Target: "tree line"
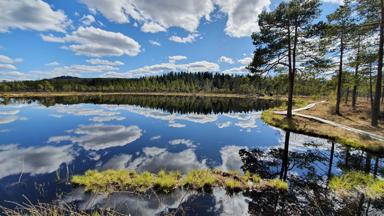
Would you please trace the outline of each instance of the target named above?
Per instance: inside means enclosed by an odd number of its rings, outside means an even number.
[[[320,0],[291,0],[280,3],[274,10],[262,12],[259,17],[260,31],[253,33],[252,37],[255,48],[253,61],[248,67],[251,72],[255,74],[274,73],[283,73],[288,74],[288,100],[287,117],[292,118],[292,104],[296,85],[301,85],[296,81],[298,76],[333,76],[336,100],[335,105],[335,114],[341,115],[340,106],[343,94],[348,98],[351,91],[352,106],[355,110],[357,97],[368,91],[371,102],[372,118],[372,126],[377,127],[380,116],[380,100],[382,96],[382,77],[384,33],[384,0],[346,0],[332,13],[327,16],[325,20],[320,21]]]
[[[276,76],[261,76],[257,75],[241,76],[233,76],[221,74],[215,74],[207,72],[195,73],[186,73],[182,72],[176,73],[172,72],[161,76],[147,77],[134,79],[112,78],[87,78],[65,77],[59,77],[51,79],[46,79],[34,81],[14,81],[0,82],[0,92],[70,92],[74,91],[79,92],[171,92],[194,93],[228,93],[249,94],[272,95],[279,95],[286,94],[287,90],[287,77],[284,73]],[[333,81],[325,78],[307,77],[300,77],[297,85],[295,89],[296,93],[302,95],[328,95],[332,90]]]

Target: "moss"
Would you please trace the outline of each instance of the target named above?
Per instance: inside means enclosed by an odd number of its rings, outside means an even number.
[[[378,179],[371,175],[361,172],[356,171],[350,172],[337,177],[333,177],[329,183],[329,187],[339,196],[344,197],[362,193],[372,199],[378,199],[384,197],[384,180]]]
[[[107,170],[105,171],[87,171],[83,176],[73,176],[71,182],[76,185],[84,186],[86,191],[97,193],[111,193],[117,191],[122,191],[145,192],[151,189],[160,192],[168,193],[178,188],[184,187],[197,190],[206,189],[213,187],[223,187],[229,190],[236,191],[254,189],[273,188],[279,190],[288,190],[288,183],[276,179],[270,180],[263,180],[258,175],[247,172],[244,176],[238,172],[226,172],[218,170],[192,170],[182,177],[179,172],[175,171],[171,172],[161,171],[156,174],[148,172],[137,173],[133,170],[129,171],[125,170]]]

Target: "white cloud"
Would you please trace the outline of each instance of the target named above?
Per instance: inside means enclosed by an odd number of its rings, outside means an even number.
[[[185,145],[187,147],[192,148],[197,146],[193,143],[193,141],[189,139],[173,139],[175,140],[170,140],[169,143],[171,145]]]
[[[117,121],[121,121],[126,119],[125,117],[119,116],[96,116],[94,117],[93,117],[89,120],[91,121],[100,123],[104,122]]]
[[[225,13],[228,17],[225,29],[226,34],[232,37],[245,37],[250,36],[254,32],[259,31],[258,20],[258,15],[266,8],[271,4],[271,0],[230,0],[232,1],[224,0],[213,0],[219,7],[221,11]]]
[[[88,15],[84,15],[80,20],[80,21],[83,25],[88,26],[95,22],[95,20],[94,16],[93,16],[89,14]]]
[[[15,59],[15,60],[9,57],[4,55],[0,55],[0,63],[11,64],[13,64],[17,62],[18,61],[22,61],[19,59]]]
[[[94,65],[104,65],[115,66],[119,66],[124,65],[124,63],[120,61],[111,61],[103,59],[89,59],[87,60],[86,61],[86,62],[91,64]]]
[[[17,116],[6,116],[8,117],[0,118],[0,124],[8,124],[13,122],[19,119],[18,118]]]
[[[161,46],[161,45],[158,41],[150,40],[149,39],[149,43],[155,46]]]
[[[247,147],[239,146],[224,146],[220,151],[222,163],[223,164],[219,167],[218,168],[225,171],[231,171],[235,170],[237,171],[241,171],[242,162],[239,152],[242,149],[247,149]]]
[[[105,77],[121,77],[130,78],[148,76],[159,75],[170,72],[189,72],[193,73],[198,72],[216,72],[220,70],[220,68],[218,64],[206,61],[198,61],[194,62],[185,64],[178,64],[169,62],[146,66],[132,70],[125,73],[112,72],[102,75]]]
[[[160,32],[164,32],[167,30],[164,27],[158,24],[153,22],[148,22],[150,23],[144,23],[142,27],[141,28],[142,31],[145,32],[153,33]]]
[[[188,58],[186,56],[182,56],[179,55],[175,56],[169,56],[168,58],[170,63],[175,63],[177,61],[185,60]]]
[[[227,122],[217,123],[216,122],[217,127],[221,129],[224,128],[228,127],[232,124],[231,123],[230,121],[225,121]]]
[[[230,64],[234,64],[234,60],[232,58],[225,56],[221,56],[218,61],[221,62]]]
[[[66,141],[81,145],[84,149],[89,150],[100,150],[120,146],[124,146],[135,141],[141,137],[142,133],[141,129],[136,126],[128,126],[128,127],[121,125],[81,125],[80,127],[72,131],[74,135],[70,136],[65,136],[53,137],[49,138],[48,142],[55,143]]]
[[[197,61],[199,62],[195,62],[187,64],[179,65],[179,67],[181,71],[192,72],[216,72],[220,70],[220,68],[218,64],[206,61]]]
[[[239,61],[238,62],[244,65],[248,65],[252,62],[252,58],[250,57],[246,57],[242,59],[237,60]]]
[[[199,35],[198,33],[191,33],[193,34],[189,34],[185,37],[181,37],[174,35],[170,37],[169,36],[169,40],[174,42],[181,43],[190,43],[194,42]]]
[[[18,148],[17,145],[10,145],[8,149],[1,149],[0,152],[0,179],[7,176],[23,173],[40,174],[51,173],[55,171],[59,168],[61,164],[66,163],[70,163],[74,158],[70,145],[57,147],[57,146],[32,147],[26,148]]]
[[[21,73],[23,72],[13,71],[7,71],[5,72],[0,72],[0,80],[28,80],[30,78],[29,74]]]
[[[58,66],[61,64],[59,62],[55,61],[45,64],[47,66]]]
[[[143,149],[143,155],[130,162],[127,168],[130,169],[135,169],[139,171],[144,171],[157,172],[161,170],[173,171],[176,170],[180,171],[181,173],[185,173],[192,169],[202,169],[207,168],[206,161],[204,160],[200,162],[198,159],[196,154],[193,149],[188,149],[177,153],[169,152],[166,149],[154,147],[147,147]]]
[[[211,0],[195,0],[191,1],[167,0],[167,2],[155,0],[116,0],[107,2],[102,0],[82,0],[88,7],[100,12],[110,20],[119,23],[128,23],[131,18],[141,23],[144,23],[144,26],[153,25],[151,26],[157,25],[162,27],[151,28],[153,31],[167,29],[171,27],[179,27],[193,33],[199,27],[200,21],[204,16],[206,20],[209,20],[209,14],[213,11],[214,6]],[[143,30],[148,30],[146,26]]]
[[[114,66],[108,65],[70,65],[66,66],[56,67],[51,70],[50,75],[55,77],[58,76],[66,75],[71,76],[79,76],[80,74],[89,73],[106,73],[111,71],[115,71],[119,70],[119,68]]]
[[[0,15],[0,32],[5,32],[11,29],[33,30],[38,31],[47,31],[51,30],[53,31],[64,32],[66,27],[71,23],[66,16],[63,11],[58,10],[54,11],[47,3],[41,0],[2,0],[0,3],[1,12]]]
[[[243,66],[239,67],[236,67],[228,69],[223,71],[222,73],[230,75],[248,75],[249,73],[249,71]]]
[[[340,5],[344,4],[344,0],[321,0],[326,3],[336,4],[340,4]]]
[[[52,35],[42,35],[43,40],[50,42],[67,43],[71,43],[71,45],[64,47],[76,53],[76,55],[83,55],[96,57],[107,56],[123,56],[121,55],[135,56],[140,53],[140,44],[131,38],[121,33],[108,31],[93,27],[79,27],[78,29],[70,34],[67,34],[63,37],[56,37]]]
[[[16,70],[16,66],[15,66],[11,64],[0,64],[0,70]]]
[[[184,1],[176,0],[167,0],[166,2],[155,0],[116,0],[107,2],[102,0],[80,0],[85,3],[90,9],[98,11],[111,21],[119,23],[128,23],[131,19],[138,23],[142,24],[141,30],[145,32],[154,32],[165,31],[171,27],[179,27],[191,33],[196,32],[203,18],[209,21],[211,13],[213,13],[216,5],[223,14],[227,16],[227,21],[225,30],[226,34],[232,37],[249,37],[251,33],[259,30],[258,23],[258,15],[271,4],[271,0],[188,0]],[[183,38],[176,36],[171,37],[177,41],[193,41],[191,36]],[[342,0],[325,0],[334,2]]]

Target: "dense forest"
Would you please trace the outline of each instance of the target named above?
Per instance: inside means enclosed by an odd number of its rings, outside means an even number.
[[[219,74],[213,74],[208,72],[196,73],[184,73],[171,73],[160,76],[150,77],[146,77],[135,79],[109,78],[87,78],[65,77],[60,77],[35,81],[20,81],[0,82],[0,92],[69,92],[73,91],[80,92],[177,92],[196,93],[200,92],[207,93],[234,93],[249,94],[272,95],[281,95],[287,93],[287,75],[282,74],[277,76],[261,76],[257,75],[241,76],[234,76]],[[329,79],[320,77],[302,77],[298,76],[295,91],[297,95],[312,95],[327,96],[333,92],[336,79],[334,78]],[[364,96],[369,94],[369,89],[361,89],[360,94]],[[367,79],[362,81],[368,82]]]

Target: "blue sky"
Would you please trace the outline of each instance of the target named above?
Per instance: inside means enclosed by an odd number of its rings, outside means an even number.
[[[157,0],[69,0],[65,1],[53,0],[0,0],[2,11],[0,15],[0,80],[19,80],[48,78],[66,75],[82,77],[135,77],[156,75],[172,71],[208,71],[232,74],[246,74],[245,66],[250,60],[253,48],[250,36],[252,32],[257,31],[257,15],[264,9],[273,9],[281,0],[272,0]],[[322,17],[334,10],[342,0],[324,0],[322,6],[323,12]]]

